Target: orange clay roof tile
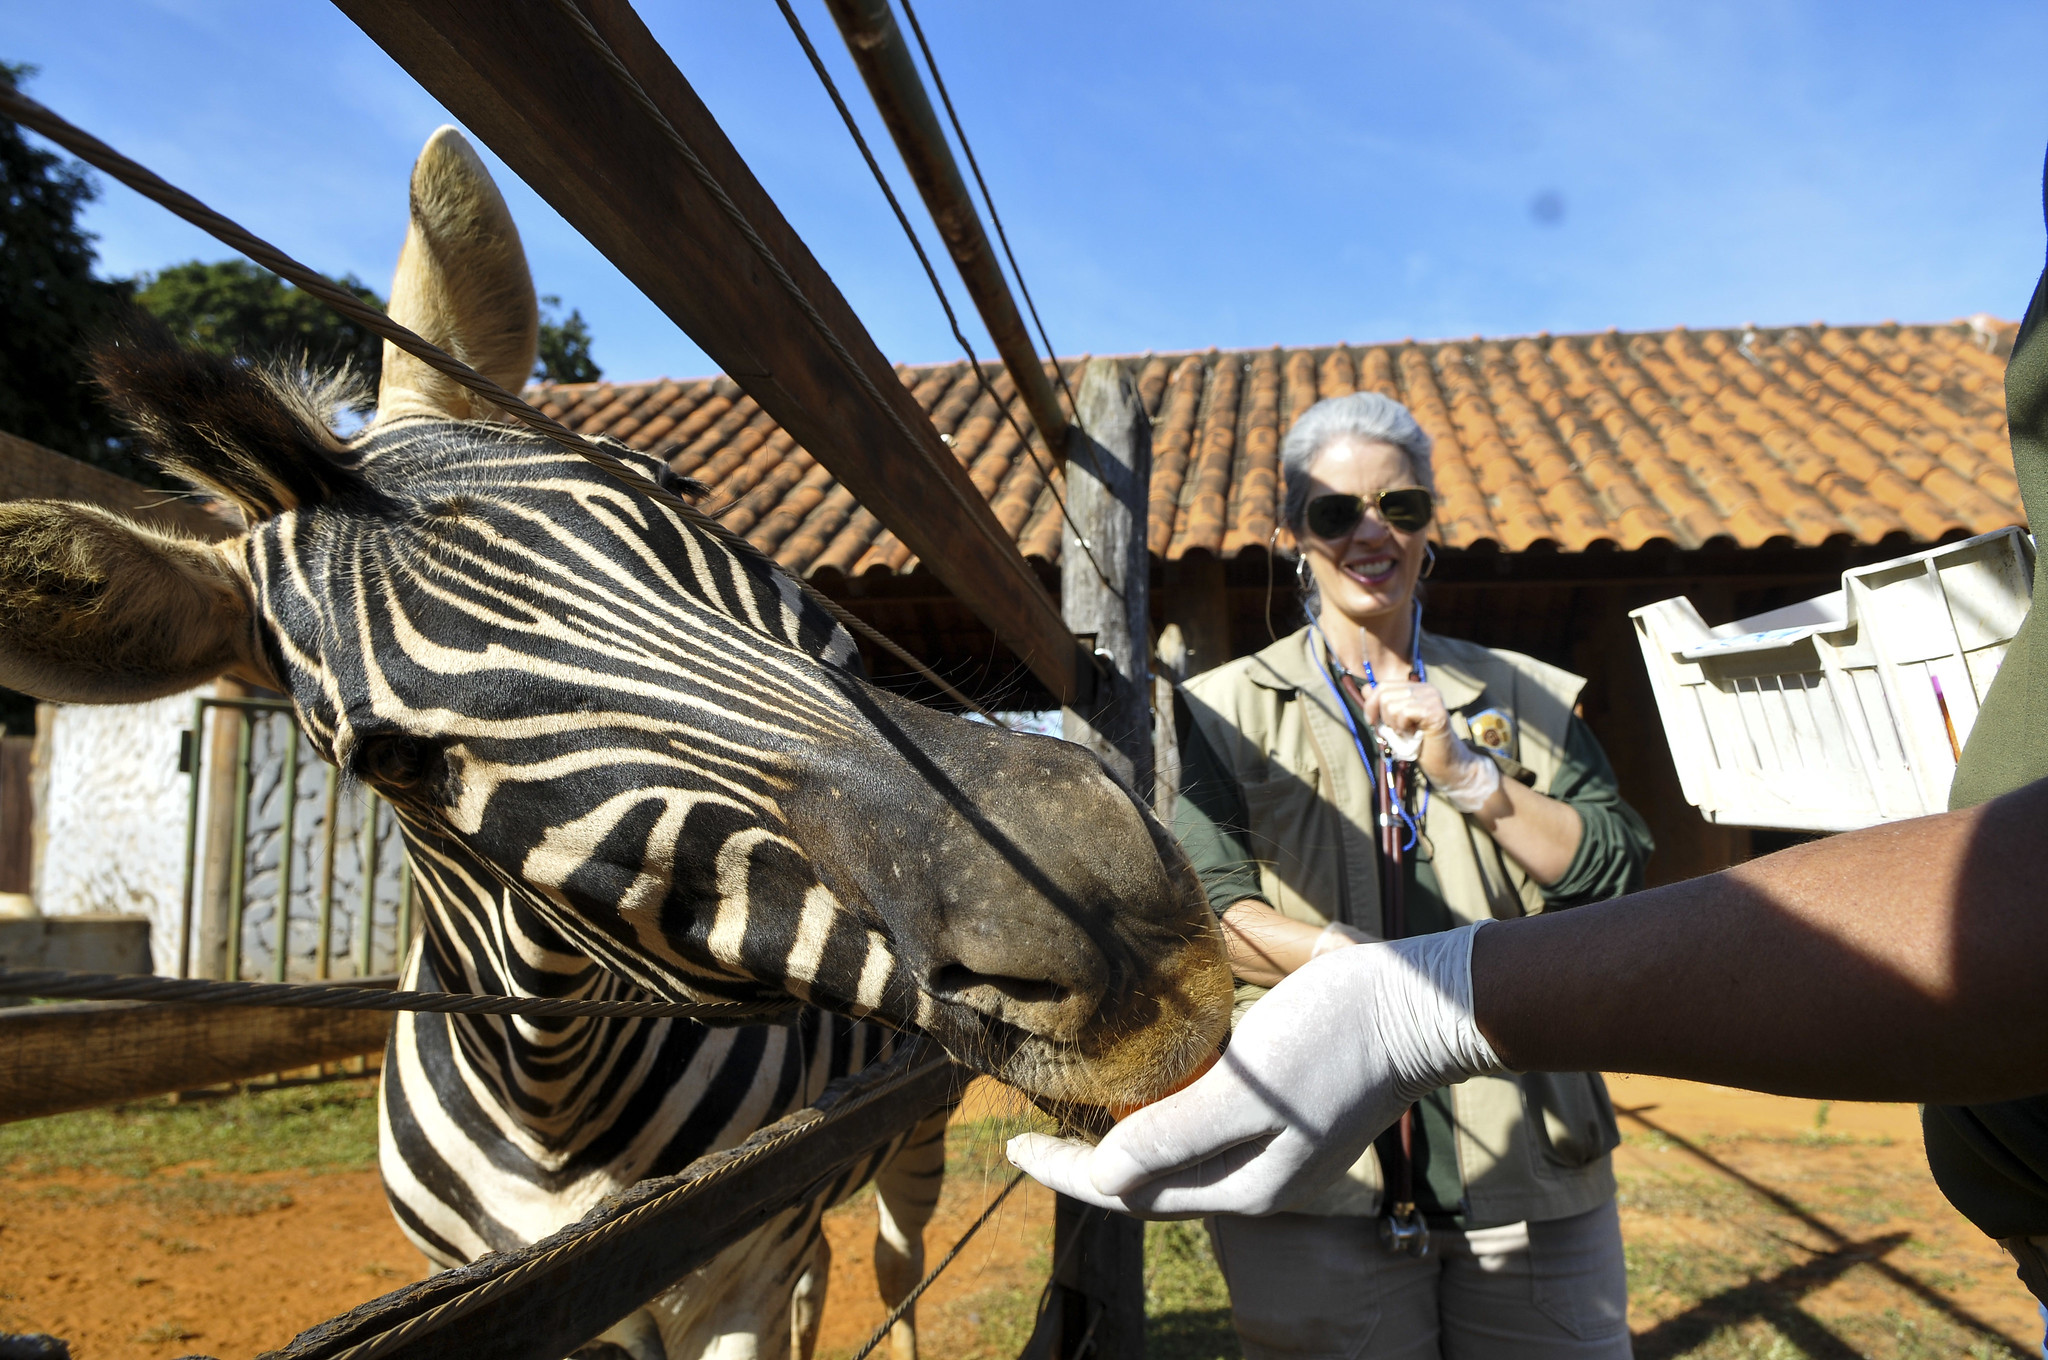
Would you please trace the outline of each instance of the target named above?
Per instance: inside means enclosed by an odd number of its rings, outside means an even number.
[[[1435,441],[1436,535],[1448,548],[1636,549],[1662,540],[1678,547],[1936,538],[2024,522],[2007,444],[2002,377],[2012,324],[1980,318],[1946,324],[1654,332],[1196,353],[1062,362],[1066,384],[1090,361],[1122,364],[1154,424],[1148,529],[1154,553],[1173,560],[1195,551],[1227,556],[1265,548],[1281,513],[1280,445],[1290,423],[1318,399],[1375,390],[1405,402]],[[666,457],[677,472],[707,482],[726,523],[785,566],[808,575],[909,572],[916,558],[727,377],[539,386],[527,394],[545,411],[582,432],[607,434]],[[1005,371],[957,363],[896,369],[1025,556],[1058,561],[1063,487]]]

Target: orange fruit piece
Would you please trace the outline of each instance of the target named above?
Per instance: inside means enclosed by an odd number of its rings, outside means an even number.
[[[1149,1100],[1127,1105],[1112,1105],[1107,1108],[1112,1121],[1120,1121],[1137,1110],[1186,1088],[1212,1069],[1221,1054],[1218,1050],[1212,1050],[1175,1085]]]

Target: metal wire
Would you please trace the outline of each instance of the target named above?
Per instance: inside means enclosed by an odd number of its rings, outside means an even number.
[[[357,1344],[326,1354],[326,1360],[377,1360],[413,1338],[430,1333],[523,1286],[526,1281],[560,1261],[582,1256],[647,1218],[668,1211],[676,1202],[692,1198],[784,1145],[817,1132],[888,1096],[921,1077],[933,1065],[951,1061],[914,1042],[892,1058],[847,1080],[844,1097],[822,1114],[814,1105],[756,1133],[709,1170],[683,1181],[688,1172],[678,1173],[677,1184],[592,1229],[576,1232],[573,1226],[557,1234],[562,1240],[498,1275]]]
[[[951,1264],[979,1230],[1026,1177],[1021,1170],[990,1202],[945,1255],[891,1311],[851,1360],[865,1360],[885,1339],[892,1328]]]
[[[197,1002],[216,1005],[359,1011],[402,1011],[542,1017],[692,1018],[715,1014],[721,1020],[775,1014],[793,1007],[794,1000],[767,1002],[705,1000],[686,1002],[593,1000],[391,990],[321,983],[242,982],[73,971],[0,969],[0,996],[162,1002]]]
[[[951,125],[969,165],[1011,270],[1046,352],[1049,356],[1055,353],[1019,265],[1012,250],[999,214],[921,26],[911,0],[900,0],[937,89]],[[1078,411],[1076,398],[1067,382],[1064,371],[1055,360],[1055,375],[1070,404]]]
[[[636,473],[600,444],[572,431],[527,402],[314,271],[13,88],[0,83],[0,114],[42,135],[312,295],[352,321],[418,359],[553,442],[589,461],[623,488],[664,505],[740,553],[793,581],[798,590],[841,624],[891,654],[952,699],[999,726],[1008,726],[902,647],[823,594],[689,502]],[[847,355],[849,369],[871,393],[875,389]],[[894,410],[881,402],[908,438],[915,440]],[[589,26],[566,0],[563,6]],[[845,353],[826,329],[838,352]]]
[[[589,46],[677,152],[706,191],[863,390],[912,446],[921,442],[899,411],[881,392],[737,204],[608,43],[573,0],[554,0],[555,8],[576,27]],[[943,690],[999,726],[1007,726],[891,643],[893,651]],[[942,479],[949,489],[955,489],[951,479]]]
[[[775,0],[837,110],[916,255],[946,317],[952,335],[968,357],[970,368],[981,390],[1017,436],[1021,447],[1045,480],[1046,487],[1083,554],[1104,586],[1121,600],[1124,594],[1110,580],[1095,556],[1092,545],[1073,518],[1046,465],[1007,403],[999,400],[984,375],[977,354],[964,333],[938,275],[920,239],[834,81],[788,0]],[[1063,391],[1068,387],[1056,357],[1052,362]],[[1095,470],[1098,480],[1103,480],[1099,465]],[[1068,390],[1069,404],[1074,404],[1073,394]],[[1092,447],[1088,458],[1095,463]]]

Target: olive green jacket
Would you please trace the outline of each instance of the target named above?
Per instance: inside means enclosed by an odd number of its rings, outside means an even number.
[[[1318,925],[1336,919],[1376,935],[1382,933],[1372,787],[1304,629],[1264,649],[1188,681],[1185,708],[1213,753],[1235,774],[1244,798],[1262,898],[1287,917]],[[1468,1227],[1562,1218],[1597,1208],[1615,1192],[1608,1152],[1620,1141],[1604,1085],[1596,1074],[1528,1074],[1476,1078],[1449,1088]],[[1513,723],[1512,757],[1544,792],[1556,774],[1582,679],[1528,657],[1423,632],[1420,651],[1431,682],[1443,695],[1458,736],[1469,737],[1469,717],[1489,709],[1502,710]],[[1542,889],[1445,799],[1433,798],[1423,824],[1424,848],[1445,901],[1458,921],[1513,918],[1543,909]],[[1369,1150],[1342,1179],[1302,1209],[1316,1214],[1371,1215],[1379,1212],[1382,1181],[1376,1154]],[[1260,993],[1247,985],[1240,988],[1241,1006]]]

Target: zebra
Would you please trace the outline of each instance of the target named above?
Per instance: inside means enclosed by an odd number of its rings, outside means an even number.
[[[738,1139],[884,1050],[895,1031],[922,1030],[971,1067],[1059,1108],[1129,1105],[1161,1094],[1217,1047],[1232,992],[1215,924],[1184,856],[1148,810],[1080,748],[941,715],[864,682],[850,637],[773,563],[481,409],[455,384],[387,344],[374,420],[347,440],[333,432],[340,385],[199,353],[140,326],[97,353],[97,379],[164,468],[238,508],[247,530],[218,546],[169,535],[91,506],[38,501],[0,506],[0,683],[52,700],[116,703],[165,695],[226,675],[284,693],[318,753],[389,800],[402,826],[426,921],[405,973],[415,986],[553,996],[643,996],[702,1001],[761,1025],[408,1017],[393,1030],[380,1106],[381,1167],[400,1224],[441,1265],[532,1238],[575,1217],[591,1198]],[[444,127],[416,163],[391,315],[505,385],[518,386],[533,362],[538,310],[516,227],[475,151]],[[769,1226],[601,1341],[632,1357],[807,1353],[823,1285],[816,1203]],[[944,1149],[930,1121],[906,1141],[901,1179],[883,1173],[884,1293],[908,1283]],[[610,450],[655,485],[697,494],[656,457],[613,443]]]

